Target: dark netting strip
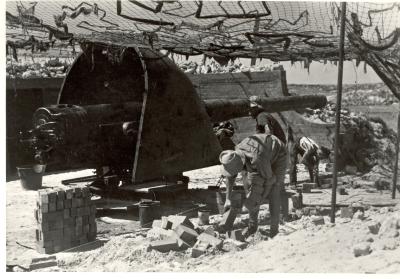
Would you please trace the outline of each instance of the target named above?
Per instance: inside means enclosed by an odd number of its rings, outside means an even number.
[[[153,48],[185,55],[194,55],[205,54],[209,56],[268,58],[274,60],[337,60],[338,52],[338,33],[339,7],[338,3],[321,2],[210,1],[124,1],[115,0],[94,2],[76,1],[7,1],[7,43],[10,48],[30,48],[34,51],[44,51],[49,48],[70,46],[87,39],[109,43],[147,45]],[[384,57],[391,57],[399,54],[400,3],[359,3],[349,3],[347,17],[347,33],[356,32],[367,49],[378,52]],[[347,38],[345,46],[347,59],[359,57]]]

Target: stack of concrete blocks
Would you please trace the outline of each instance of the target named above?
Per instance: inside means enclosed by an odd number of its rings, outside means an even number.
[[[95,240],[97,231],[97,227],[95,219],[96,211],[96,207],[91,200],[89,189],[84,186],[75,186],[71,187],[61,187],[49,189],[39,190],[37,198],[37,207],[35,210],[35,217],[37,221],[36,237],[37,251],[40,253],[52,254]]]
[[[163,216],[161,220],[155,220],[153,223],[153,229],[147,234],[151,233],[163,237],[163,239],[154,241],[150,243],[148,250],[155,250],[160,252],[181,251],[191,248],[191,253],[192,257],[197,257],[205,253],[209,247],[220,249],[222,246],[223,241],[214,236],[213,230],[206,230],[202,233],[199,234],[194,228],[194,226],[188,218],[189,217],[173,215],[167,217]]]

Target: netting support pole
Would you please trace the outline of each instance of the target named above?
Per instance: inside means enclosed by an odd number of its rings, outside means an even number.
[[[398,114],[398,118],[397,137],[396,148],[395,161],[393,175],[393,180],[392,195],[392,199],[395,199],[396,194],[397,182],[398,166],[399,154],[400,136],[400,111]]]
[[[260,19],[258,16],[255,20],[253,31],[253,33],[257,33],[259,30]],[[255,66],[257,59],[256,57],[252,58],[251,57],[251,61],[250,65],[252,66]],[[256,47],[257,46],[258,38],[257,36],[254,40],[255,42],[253,46],[254,47]]]
[[[335,124],[335,134],[334,151],[333,174],[332,188],[331,209],[331,223],[335,223],[336,200],[337,178],[337,168],[338,150],[339,140],[340,124],[341,106],[342,94],[343,72],[344,48],[345,30],[346,8],[347,3],[342,1],[341,6],[340,29],[339,54],[338,76],[337,91],[336,107]]]

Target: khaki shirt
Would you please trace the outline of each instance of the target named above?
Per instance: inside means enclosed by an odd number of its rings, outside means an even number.
[[[267,134],[256,134],[246,138],[237,145],[235,149],[240,150],[246,155],[246,162],[245,167],[246,171],[251,172],[257,172],[265,179],[267,184],[272,184],[275,182],[275,178],[274,174],[272,170],[272,166],[277,159],[282,158],[282,156],[286,156],[286,149],[284,145],[276,136]]]

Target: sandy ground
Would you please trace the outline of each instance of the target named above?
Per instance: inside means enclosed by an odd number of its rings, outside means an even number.
[[[400,205],[393,207],[372,207],[364,213],[363,220],[357,218],[347,219],[337,217],[336,224],[330,224],[328,216],[324,216],[326,224],[317,226],[313,224],[310,216],[281,225],[279,234],[273,239],[268,239],[264,233],[268,226],[266,206],[261,213],[260,230],[255,237],[248,239],[247,248],[243,249],[224,244],[224,251],[211,251],[207,254],[195,259],[191,258],[189,250],[185,252],[172,252],[164,254],[154,251],[147,252],[146,248],[150,240],[139,228],[137,220],[119,219],[108,217],[97,218],[98,228],[98,241],[68,252],[57,253],[58,267],[45,269],[51,271],[139,271],[214,272],[323,272],[380,273],[400,273],[400,238],[398,234],[400,227]],[[8,266],[15,266],[14,271],[21,271],[29,266],[32,258],[44,256],[35,251],[35,221],[33,213],[37,191],[24,191],[17,180],[6,183],[6,261]],[[371,203],[400,203],[399,199],[391,200],[389,191],[376,192],[363,189],[348,189],[350,195],[338,197],[338,201],[344,203],[358,202],[366,204]],[[185,173],[191,178],[190,187],[202,187],[215,184],[218,177],[218,167],[213,167]],[[46,175],[43,179],[44,188],[55,186],[63,179],[92,174],[90,170],[83,171]],[[305,203],[329,204],[330,190],[326,190],[303,195]],[[354,245],[367,245],[371,247],[371,254],[355,258],[353,251]],[[382,223],[381,233],[375,236],[369,232],[368,225],[378,221]],[[217,222],[221,216],[212,216],[211,222]]]

